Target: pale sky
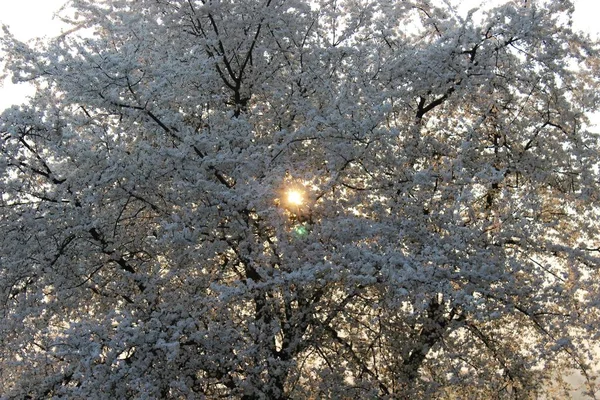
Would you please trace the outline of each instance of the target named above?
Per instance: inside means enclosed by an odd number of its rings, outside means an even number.
[[[61,24],[58,19],[53,18],[53,14],[65,4],[65,0],[0,0],[0,23],[4,24],[9,26],[12,33],[19,39],[24,40],[39,36],[60,34]]]

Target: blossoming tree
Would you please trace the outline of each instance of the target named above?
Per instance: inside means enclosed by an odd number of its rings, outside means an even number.
[[[587,115],[598,108],[598,45],[570,29],[571,4],[567,1],[511,1],[489,10],[460,15],[448,2],[421,0],[72,0],[71,31],[44,43],[24,44],[6,34],[2,40],[7,69],[16,80],[33,82],[38,90],[27,104],[6,109],[0,117],[0,393],[9,398],[232,398],[249,399],[368,398],[518,398],[563,396],[562,368],[579,368],[594,392],[590,345],[599,337],[600,251],[598,224],[600,142],[587,128]]]

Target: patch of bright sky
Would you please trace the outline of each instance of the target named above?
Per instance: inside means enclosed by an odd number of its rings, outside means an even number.
[[[59,35],[66,26],[54,15],[66,2],[66,0],[0,0],[0,25],[6,25],[10,31],[18,40],[25,41],[44,36],[50,37]],[[27,97],[33,93],[33,89],[31,85],[23,84],[14,85],[11,81],[9,77],[0,82],[0,111],[13,104],[23,103]],[[3,68],[2,55],[0,52],[0,68]],[[0,31],[0,36],[5,34]],[[0,78],[2,73],[0,69]]]

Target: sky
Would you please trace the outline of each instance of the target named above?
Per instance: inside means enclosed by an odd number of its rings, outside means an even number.
[[[59,10],[66,0],[0,0],[0,25],[4,25],[8,26],[13,35],[20,40],[29,40],[36,37],[45,36],[54,36],[60,34],[63,26],[59,19],[54,18],[54,13]],[[12,104],[22,103],[28,95],[32,94],[33,90],[29,85],[13,85],[8,78],[0,82],[0,111]],[[2,67],[2,55],[0,52],[0,68]],[[0,78],[3,74],[0,69]],[[4,34],[0,30],[0,35]]]

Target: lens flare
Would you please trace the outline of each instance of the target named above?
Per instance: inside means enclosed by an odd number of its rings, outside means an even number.
[[[294,233],[298,236],[306,236],[308,233],[308,229],[304,226],[302,225],[298,225],[300,226],[297,226],[293,229]]]
[[[304,202],[304,197],[302,192],[298,190],[291,190],[287,192],[287,201],[289,205],[296,206],[301,206]]]

